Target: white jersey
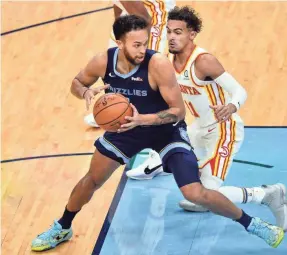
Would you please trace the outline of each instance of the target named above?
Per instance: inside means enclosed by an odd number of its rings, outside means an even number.
[[[214,110],[210,108],[210,105],[225,105],[231,102],[231,98],[227,92],[219,85],[213,80],[205,81],[200,80],[196,77],[195,72],[194,64],[197,57],[203,54],[207,54],[207,51],[197,46],[196,45],[182,70],[175,70],[178,83],[179,83],[183,98],[186,106],[194,117],[196,122],[198,122],[200,127],[207,127],[216,123],[218,123],[214,113]],[[236,113],[232,115],[232,119],[238,122],[242,122],[241,118]],[[174,54],[169,54],[169,57],[173,64]]]
[[[150,0],[148,1],[143,1],[144,4],[150,16],[152,21],[151,34],[149,42],[148,48],[154,50],[164,53],[167,52],[167,47],[166,28],[168,12],[175,7],[177,1],[173,0]],[[123,10],[122,14],[120,15],[124,15],[128,14],[128,13],[122,5],[119,0],[114,0],[113,3],[121,9]]]

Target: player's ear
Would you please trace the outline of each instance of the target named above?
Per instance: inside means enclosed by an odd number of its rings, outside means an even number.
[[[116,40],[116,42],[118,46],[119,49],[123,49],[123,42],[120,40]]]
[[[197,32],[193,31],[192,29],[190,32],[190,40],[194,40],[197,34]]]

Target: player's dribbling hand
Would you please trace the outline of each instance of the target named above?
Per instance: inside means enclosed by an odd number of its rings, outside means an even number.
[[[237,111],[236,106],[230,103],[227,105],[221,105],[209,106],[214,110],[215,114],[215,115],[219,123],[221,123],[230,119],[231,115]]]
[[[130,104],[133,110],[133,116],[126,116],[125,119],[129,121],[128,123],[121,125],[120,129],[118,129],[118,133],[124,132],[134,128],[137,126],[139,126],[141,122],[141,116],[138,112],[136,108],[133,104]]]
[[[95,88],[89,88],[85,91],[83,96],[86,101],[86,107],[88,111],[89,109],[89,107],[91,103],[95,96],[96,95],[102,91],[108,88],[109,86],[109,84],[105,84],[107,85],[97,87]]]

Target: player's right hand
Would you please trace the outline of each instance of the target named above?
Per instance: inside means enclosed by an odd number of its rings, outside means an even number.
[[[133,112],[133,116],[127,116],[126,115],[125,120],[128,120],[129,122],[125,124],[122,124],[120,128],[119,128],[117,132],[119,133],[128,131],[129,130],[141,125],[141,123],[142,115],[138,113],[138,112],[135,106],[131,103],[130,104],[131,108],[132,106]]]
[[[236,106],[231,103],[227,104],[229,105],[221,105],[209,106],[214,110],[215,114],[215,115],[218,121],[218,123],[223,123],[221,122],[228,121],[230,119],[231,115],[237,111]]]
[[[85,99],[86,103],[86,109],[89,110],[89,107],[91,103],[95,96],[96,95],[102,91],[108,88],[109,88],[110,85],[109,84],[105,84],[107,85],[97,87],[95,88],[89,88],[84,92],[83,97]]]

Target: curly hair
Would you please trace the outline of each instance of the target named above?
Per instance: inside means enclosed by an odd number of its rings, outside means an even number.
[[[197,12],[192,8],[188,6],[180,7],[175,6],[173,9],[169,11],[168,16],[168,20],[178,20],[186,22],[187,28],[192,28],[195,32],[199,33],[201,31],[202,27],[202,21]]]
[[[131,31],[145,29],[147,29],[148,25],[148,24],[144,18],[134,15],[123,15],[125,16],[120,16],[120,17],[116,19],[113,25],[113,30],[116,40],[118,40],[122,37],[127,33]]]

